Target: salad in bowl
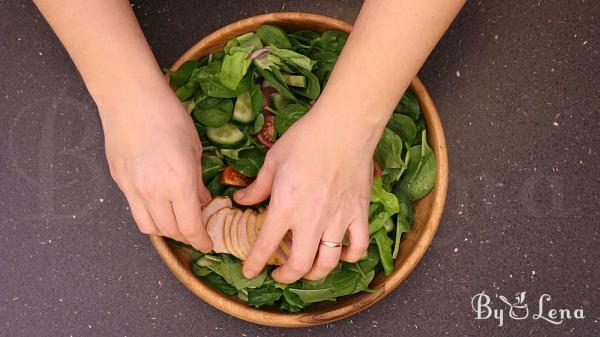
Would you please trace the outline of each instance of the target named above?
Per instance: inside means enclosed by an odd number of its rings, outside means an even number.
[[[203,208],[203,218],[214,245],[212,253],[202,253],[185,244],[168,240],[173,248],[190,252],[190,268],[198,278],[223,294],[236,297],[248,306],[293,312],[299,312],[319,302],[335,301],[341,297],[358,293],[380,291],[370,286],[377,273],[392,274],[403,236],[410,231],[415,218],[414,202],[427,195],[436,183],[436,155],[427,141],[427,128],[417,96],[410,90],[406,91],[389,120],[375,151],[369,220],[370,245],[363,258],[355,263],[341,262],[328,276],[316,281],[303,279],[291,284],[280,284],[269,275],[275,266],[283,264],[289,255],[292,243],[291,233],[287,234],[267,263],[267,267],[254,279],[246,279],[242,273],[242,264],[254,242],[269,210],[268,201],[252,206],[237,205],[231,197],[235,191],[251,183],[258,173],[269,150],[282,135],[312,107],[325,85],[347,38],[347,33],[336,30],[323,31],[301,30],[288,33],[276,25],[263,24],[254,31],[241,34],[229,40],[222,50],[196,60],[187,60],[174,71],[168,71],[169,80],[176,94],[191,115],[203,145],[202,163],[202,178],[214,199]]]

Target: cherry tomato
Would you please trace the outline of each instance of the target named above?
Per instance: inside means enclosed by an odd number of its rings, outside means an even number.
[[[227,166],[224,170],[221,175],[220,180],[221,185],[230,186],[235,186],[244,187],[249,185],[254,179],[245,176],[230,166]]]
[[[373,176],[375,177],[382,176],[382,168],[380,164],[377,160],[373,160]]]
[[[261,87],[260,89],[264,97],[262,108],[262,112],[269,113],[265,108],[270,107],[270,96],[275,93],[277,92],[275,88],[269,86],[267,87]]]
[[[275,120],[275,116],[269,113],[270,114],[265,114],[265,118],[263,126],[257,135],[257,140],[264,146],[268,149],[273,146],[274,142],[274,138],[275,128],[274,124]]]

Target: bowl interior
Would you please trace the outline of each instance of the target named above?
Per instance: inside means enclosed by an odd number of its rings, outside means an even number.
[[[380,290],[373,293],[361,293],[341,298],[334,302],[317,303],[301,313],[288,313],[268,308],[256,309],[248,306],[236,297],[223,294],[205,284],[190,271],[189,252],[181,249],[172,249],[163,237],[155,236],[149,238],[163,260],[176,276],[194,293],[208,303],[225,312],[236,317],[259,324],[283,327],[292,327],[311,326],[331,322],[351,315],[367,308],[381,299],[398,286],[412,271],[427,249],[438,226],[443,209],[447,191],[448,173],[446,144],[439,116],[431,99],[422,83],[416,77],[411,84],[411,88],[418,98],[426,121],[428,132],[428,142],[437,156],[437,177],[433,190],[426,196],[415,203],[415,222],[410,231],[401,242],[400,254],[396,260],[393,274],[386,278],[381,272],[375,278],[371,286]],[[241,34],[252,31],[264,24],[275,24],[290,32],[306,29],[322,32],[328,30],[338,30],[350,32],[351,25],[342,21],[324,16],[306,13],[273,13],[245,19],[221,28],[203,39],[182,55],[172,67],[174,71],[185,61],[198,59],[211,53],[220,52],[229,39]]]

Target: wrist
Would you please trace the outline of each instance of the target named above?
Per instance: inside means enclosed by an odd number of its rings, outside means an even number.
[[[330,132],[337,138],[346,139],[351,142],[357,141],[366,146],[374,149],[378,142],[382,132],[388,122],[393,109],[365,99],[356,100],[352,98],[348,98],[332,95],[328,95],[324,92],[309,113],[322,121],[323,125],[327,125]]]
[[[352,149],[353,154],[356,151],[368,153],[374,151],[388,120],[382,122],[378,119],[368,120],[359,114],[360,111],[356,110],[352,107],[348,107],[343,104],[332,104],[328,101],[318,101],[306,116],[312,119],[317,127],[316,132],[324,132],[323,136],[333,144],[339,144],[334,147],[341,149]]]
[[[127,118],[130,116],[135,118],[139,118],[144,114],[151,113],[151,111],[164,111],[159,107],[179,107],[180,103],[174,95],[164,77],[159,72],[158,75],[154,74],[117,79],[110,85],[100,85],[95,87],[94,90],[90,89],[92,96],[98,107],[101,119]]]

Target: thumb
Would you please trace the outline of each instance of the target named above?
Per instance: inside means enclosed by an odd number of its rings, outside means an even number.
[[[261,168],[255,180],[245,188],[237,191],[233,196],[236,202],[241,205],[252,205],[257,204],[265,200],[270,196],[274,178],[274,170],[268,162],[266,162]]]

